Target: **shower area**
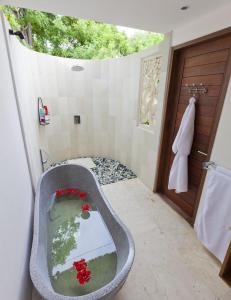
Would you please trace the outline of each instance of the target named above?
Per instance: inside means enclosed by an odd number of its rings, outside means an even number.
[[[153,189],[154,184],[161,125],[171,39],[170,35],[166,35],[165,40],[161,43],[141,52],[117,59],[99,60],[79,60],[52,56],[32,51],[24,46],[13,36],[7,35],[21,116],[25,133],[26,142],[34,184],[36,184],[41,172],[56,164],[72,162],[78,158],[88,158],[93,159],[93,168],[97,168],[96,173],[103,173],[102,158],[108,159],[103,163],[107,168],[108,163],[112,163],[113,167],[117,166],[120,174],[122,169],[128,178],[139,177],[149,188]],[[149,127],[139,123],[140,97],[140,89],[143,77],[148,78],[150,72],[146,72],[148,64],[145,60],[150,57],[156,59],[156,57],[161,58],[161,66],[158,77],[158,100],[155,104],[156,115],[153,123]],[[48,122],[42,122],[41,108],[45,108]],[[6,32],[10,28],[5,20]],[[105,181],[100,175],[100,180]]]

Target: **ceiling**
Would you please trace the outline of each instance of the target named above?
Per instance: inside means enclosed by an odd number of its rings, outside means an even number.
[[[7,4],[17,6],[30,8],[65,15],[74,16],[78,18],[91,19],[108,23],[152,31],[164,33],[180,27],[187,23],[200,18],[226,5],[230,4],[230,0],[147,0],[66,0],[0,0],[0,4]],[[180,10],[180,8],[185,5],[189,5],[189,9],[184,11]]]

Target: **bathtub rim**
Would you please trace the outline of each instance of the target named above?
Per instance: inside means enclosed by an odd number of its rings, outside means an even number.
[[[132,236],[129,230],[126,225],[122,222],[120,218],[114,210],[111,205],[104,193],[94,173],[90,169],[80,165],[74,164],[66,164],[53,167],[46,171],[41,175],[37,185],[36,191],[34,211],[34,229],[32,247],[30,261],[30,275],[34,286],[40,295],[46,299],[59,300],[81,300],[106,299],[111,295],[116,294],[123,285],[131,269],[134,260],[135,254],[135,244]],[[83,170],[87,171],[94,181],[97,189],[104,202],[104,205],[107,207],[108,211],[124,232],[127,238],[128,242],[128,252],[126,261],[119,272],[115,276],[112,281],[107,284],[99,289],[88,294],[79,296],[66,296],[55,292],[52,286],[50,281],[51,288],[49,288],[43,284],[45,279],[37,269],[37,252],[39,244],[39,221],[40,211],[39,207],[40,191],[41,185],[47,174],[55,169],[59,169],[71,167],[76,167]],[[47,275],[49,278],[48,269],[47,271]],[[109,228],[108,229],[111,235],[112,234]],[[104,219],[103,214],[102,217]]]

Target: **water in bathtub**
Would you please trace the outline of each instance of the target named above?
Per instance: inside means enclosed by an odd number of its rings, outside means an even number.
[[[104,286],[112,280],[116,273],[117,259],[116,248],[112,238],[93,200],[83,192],[73,188],[74,189],[59,190],[51,197],[47,214],[48,230],[48,264],[49,274],[53,288],[57,293],[68,296],[75,296],[84,295],[99,289]],[[87,265],[86,269],[90,272],[90,276],[85,277],[76,270],[75,266],[73,266],[74,262],[78,262],[82,259],[86,260]]]

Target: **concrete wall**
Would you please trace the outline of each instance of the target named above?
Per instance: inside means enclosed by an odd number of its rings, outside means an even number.
[[[40,86],[40,82],[39,63],[37,57],[37,53],[32,51],[21,45],[17,39],[13,36],[7,35],[7,37],[10,49],[10,53],[13,64],[13,71],[16,83],[17,93],[19,100],[20,108],[24,127],[25,131],[25,135],[32,173],[34,188],[42,171],[41,164],[39,149],[40,142],[40,128],[38,122],[38,109],[37,98],[41,92],[42,86]],[[9,25],[5,20],[5,25],[8,32]]]
[[[42,148],[48,152],[53,160],[58,161],[83,156],[102,156],[117,159],[132,169],[149,188],[153,189],[159,141],[162,111],[165,93],[165,88],[171,38],[167,36],[165,42],[140,53],[121,58],[101,61],[80,61],[50,56],[31,51],[22,46],[16,38],[11,38],[10,43],[21,108],[24,115],[24,124],[29,152],[34,175],[34,183],[41,172],[41,167],[38,149]],[[163,63],[160,81],[158,109],[158,116],[151,132],[137,126],[138,119],[140,67],[142,57],[148,56],[155,53],[160,53],[163,57]],[[42,97],[44,104],[48,105],[51,116],[51,124],[47,126],[38,126],[37,100],[38,96]],[[76,64],[81,64],[85,69],[81,72],[73,72],[70,67]],[[81,125],[74,125],[73,115],[81,115]]]
[[[17,108],[13,84],[10,69],[3,29],[2,21],[0,15],[0,61],[1,71],[0,90],[1,100],[0,137],[1,142],[0,153],[0,163],[1,167],[0,180],[1,201],[0,218],[0,234],[1,238],[0,255],[0,264],[1,268],[0,277],[0,299],[9,300],[31,300],[31,285],[28,268],[30,253],[33,201],[33,193],[23,141]]]

